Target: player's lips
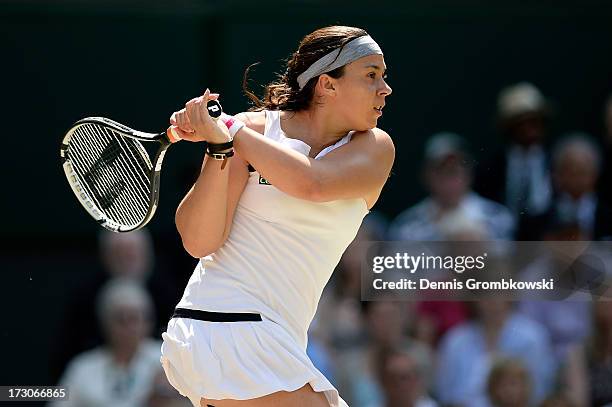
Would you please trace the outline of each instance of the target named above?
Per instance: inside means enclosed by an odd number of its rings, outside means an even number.
[[[384,105],[380,105],[373,108],[379,115],[382,115],[382,111],[384,107]]]

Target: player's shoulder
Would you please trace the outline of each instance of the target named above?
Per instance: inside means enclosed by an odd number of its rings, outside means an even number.
[[[389,145],[393,146],[393,142],[390,135],[385,131],[379,128],[373,128],[368,130],[360,131],[354,131],[352,138],[355,139],[366,139],[372,142],[380,143]]]
[[[235,115],[235,117],[245,123],[245,125],[251,129],[263,134],[265,129],[266,118],[265,111],[247,111]]]
[[[384,155],[395,156],[395,147],[391,136],[385,131],[379,128],[373,128],[363,131],[355,131],[352,136],[352,140],[355,140],[359,144],[367,146],[368,150]]]

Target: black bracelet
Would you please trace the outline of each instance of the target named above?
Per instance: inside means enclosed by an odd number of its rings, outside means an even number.
[[[234,155],[234,150],[232,149],[226,152],[217,152],[206,151],[206,155],[207,155],[216,160],[224,160]]]
[[[214,144],[210,143],[207,144],[207,152],[214,153],[223,152],[221,151],[227,150],[233,147],[233,140],[230,140],[230,141],[223,143]]]

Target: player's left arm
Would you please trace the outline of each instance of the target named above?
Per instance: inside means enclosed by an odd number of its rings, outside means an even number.
[[[376,128],[371,130],[354,134],[350,143],[334,150],[319,160],[314,160],[313,171],[313,176],[316,181],[314,192],[311,200],[324,202],[339,199],[347,199],[361,197],[365,198],[374,192],[378,192],[385,184],[389,176],[395,157],[395,149],[391,137],[382,130]]]
[[[350,142],[334,150],[319,160],[313,159],[265,138],[246,129],[238,132],[234,141],[236,148],[244,159],[257,169],[260,174],[280,190],[298,198],[321,202],[343,199],[366,198],[378,193],[387,180],[394,160],[395,150],[391,137],[382,130],[375,128],[367,131],[354,133]]]

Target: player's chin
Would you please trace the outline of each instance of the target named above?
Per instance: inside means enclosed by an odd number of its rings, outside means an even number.
[[[378,116],[373,118],[372,118],[367,125],[367,129],[363,130],[369,130],[374,128],[377,127],[378,121]]]
[[[353,129],[353,131],[358,132],[365,132],[377,127],[376,123],[372,123],[374,124],[363,124],[358,126],[354,126]]]
[[[376,127],[378,121],[379,115],[363,115],[359,121],[355,121],[352,130],[362,132],[370,130]]]

